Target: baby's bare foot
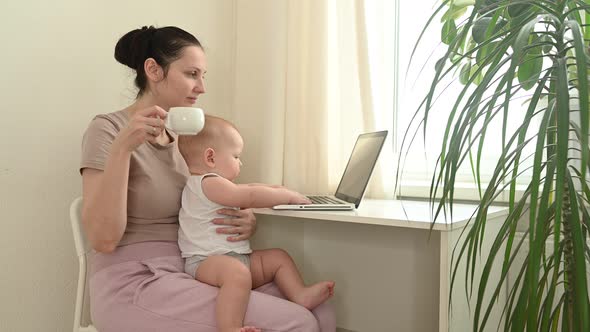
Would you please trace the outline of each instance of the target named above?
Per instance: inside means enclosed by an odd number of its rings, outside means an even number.
[[[241,332],[262,332],[261,329],[255,328],[257,327],[249,326],[244,326],[238,331]]]
[[[314,309],[316,307],[331,297],[334,293],[335,282],[331,281],[323,281],[310,286],[305,288],[302,292],[295,297],[293,302],[303,306],[310,310]]]

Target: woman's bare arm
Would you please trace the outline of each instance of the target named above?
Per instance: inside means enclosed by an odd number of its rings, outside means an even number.
[[[84,200],[82,214],[82,219],[88,240],[94,249],[100,252],[113,252],[122,237],[127,223],[127,191],[130,157],[130,153],[115,153],[110,156],[104,171],[88,168],[83,170],[83,194]]]
[[[156,138],[164,129],[164,123],[162,119],[166,117],[166,112],[159,107],[155,106],[140,110],[132,116],[127,127],[121,130],[111,145],[108,158],[105,165],[104,171],[88,168],[83,169],[83,198],[82,221],[88,239],[94,249],[101,252],[112,252],[116,248],[124,233],[127,221],[127,196],[131,153],[140,145],[147,141],[154,142]]]

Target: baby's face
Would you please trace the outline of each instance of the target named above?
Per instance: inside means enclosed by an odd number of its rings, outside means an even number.
[[[239,175],[241,166],[242,164],[240,158],[244,145],[242,137],[235,129],[231,128],[228,132],[228,134],[222,145],[219,146],[216,152],[215,168],[220,175],[229,180],[233,181]]]

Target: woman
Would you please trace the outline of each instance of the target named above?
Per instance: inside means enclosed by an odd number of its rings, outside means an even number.
[[[91,259],[90,278],[91,312],[94,324],[100,332],[143,331],[215,331],[215,300],[218,289],[196,281],[183,272],[183,262],[177,245],[178,217],[182,189],[189,174],[185,163],[178,150],[176,134],[166,130],[164,123],[168,109],[175,106],[192,106],[205,90],[203,81],[207,66],[204,51],[199,41],[191,34],[176,27],[145,27],[128,32],[120,39],[115,48],[115,59],[136,71],[135,83],[139,91],[135,102],[121,111],[97,116],[90,124],[84,136],[81,167],[84,203],[82,217],[87,237],[96,252]],[[243,324],[256,326],[265,331],[335,331],[335,320],[332,308],[325,303],[312,312],[283,298],[274,284],[267,284],[252,292]],[[227,218],[215,220],[216,225],[224,225],[217,232],[230,235],[228,241],[238,241],[250,238],[256,229],[255,218],[251,210],[223,210]]]

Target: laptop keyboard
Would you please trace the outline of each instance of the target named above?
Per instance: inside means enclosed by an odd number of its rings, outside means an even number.
[[[307,196],[312,202],[314,204],[343,204],[342,202],[335,199],[331,197],[327,196]]]

